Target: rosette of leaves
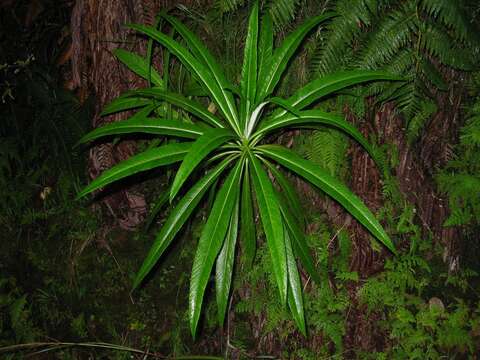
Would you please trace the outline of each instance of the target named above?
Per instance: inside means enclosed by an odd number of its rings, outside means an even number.
[[[215,265],[215,285],[219,323],[223,324],[229,297],[237,239],[241,244],[243,254],[252,261],[257,241],[254,212],[258,211],[271,257],[272,269],[282,304],[288,306],[299,329],[306,334],[301,283],[297,267],[297,258],[314,279],[319,279],[304,236],[301,204],[293,187],[279,169],[281,167],[308,181],[336,200],[382,243],[393,252],[393,243],[376,218],[356,195],[329,173],[285,147],[266,143],[267,135],[290,128],[311,128],[326,126],[341,130],[357,141],[373,156],[372,148],[360,132],[341,116],[308,107],[317,101],[347,87],[369,81],[395,79],[384,72],[352,71],[328,75],[310,82],[285,100],[272,96],[290,60],[310,31],[334,15],[328,14],[312,17],[285,38],[280,47],[274,48],[271,16],[267,14],[260,19],[259,4],[255,1],[249,18],[241,80],[238,87],[227,80],[220,66],[203,43],[180,21],[166,14],[162,15],[182,38],[182,42],[149,26],[129,25],[134,29],[154,40],[167,49],[190,71],[218,110],[215,115],[199,101],[164,89],[160,75],[149,68],[149,62],[137,55],[123,53],[123,61],[135,72],[151,79],[156,86],[127,93],[108,106],[104,113],[142,107],[132,118],[97,129],[86,135],[80,142],[87,142],[106,136],[133,133],[145,133],[177,138],[175,142],[149,149],[104,172],[78,195],[84,195],[122,178],[153,168],[179,163],[169,194],[172,209],[134,280],[134,288],[140,285],[200,203],[207,191],[215,191],[214,201],[198,242],[190,280],[189,313],[191,332],[195,336],[205,291]],[[167,113],[159,117],[150,116],[161,101],[168,103],[189,114],[188,120]],[[189,179],[199,179],[192,184]]]

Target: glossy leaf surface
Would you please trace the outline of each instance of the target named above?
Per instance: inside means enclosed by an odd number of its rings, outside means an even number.
[[[283,224],[280,211],[273,186],[267,174],[261,165],[258,159],[254,156],[250,156],[252,167],[252,175],[256,198],[260,215],[272,261],[273,272],[275,277],[280,294],[281,303],[286,303],[287,291],[287,268],[285,246],[284,241]]]
[[[288,304],[294,319],[298,327],[304,336],[306,336],[306,330],[304,308],[302,290],[302,285],[293,253],[288,231],[284,231],[288,273],[288,283],[289,287],[288,292]]]
[[[255,257],[256,249],[256,234],[254,213],[251,184],[249,172],[249,166],[247,165],[245,169],[243,179],[241,191],[241,232],[240,234],[244,253],[244,257],[247,267],[252,266]]]
[[[280,146],[274,145],[267,145],[258,147],[262,154],[274,160],[307,180],[330,196],[338,202],[382,243],[394,253],[395,249],[391,240],[388,236],[383,228],[375,217],[359,198],[354,194],[344,185],[329,174],[311,162],[302,158],[292,151]]]
[[[134,53],[127,51],[123,49],[114,49],[114,55],[132,71],[143,78],[147,80],[151,77],[151,81],[157,86],[163,86],[163,81],[161,77],[156,70],[151,68],[148,60]]]
[[[195,336],[197,326],[203,301],[204,292],[208,282],[213,265],[225,239],[232,215],[233,208],[237,205],[235,201],[237,197],[241,174],[242,163],[238,162],[225,181],[217,195],[208,219],[203,229],[197,248],[192,268],[192,273],[190,281],[189,308],[191,335]],[[222,291],[226,290],[222,287],[218,296],[222,297],[221,303],[226,302],[225,297],[228,295]],[[227,271],[225,263],[221,263],[220,268],[222,269],[225,277]]]
[[[174,179],[171,190],[170,197],[170,201],[174,198],[183,184],[196,167],[209,153],[228,140],[234,137],[232,133],[223,129],[211,129],[213,130],[208,130],[199,138],[192,145],[189,152],[185,157]]]
[[[130,119],[116,122],[103,126],[92,131],[82,138],[79,142],[83,143],[95,140],[102,137],[116,135],[136,133],[143,133],[159,135],[170,135],[185,138],[195,139],[202,135],[203,135],[203,130],[199,127],[193,124],[190,124],[176,120],[169,120],[139,116],[135,116]]]
[[[107,185],[113,182],[142,171],[150,170],[157,167],[171,164],[182,160],[188,152],[191,147],[192,143],[184,143],[180,144],[173,144],[151,149],[130,158],[107,170],[81,191],[77,196],[77,198],[82,197],[91,192]]]
[[[182,198],[174,208],[165,222],[156,238],[154,243],[136,276],[133,287],[136,288],[148,274],[155,265],[166,249],[170,244],[178,232],[188,219],[206,192],[209,188],[226,168],[233,159],[229,158],[221,162],[217,167],[207,174],[193,186],[190,189]]]
[[[237,195],[237,200],[236,200],[225,241],[216,262],[216,293],[219,325],[223,326],[225,319],[225,315],[227,310],[234,265],[236,244],[238,235],[239,211],[239,200]]]

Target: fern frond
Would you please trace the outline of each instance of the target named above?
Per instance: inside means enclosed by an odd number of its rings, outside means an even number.
[[[269,11],[272,17],[275,27],[279,28],[283,27],[289,23],[294,19],[299,3],[299,0],[272,0],[268,5]]]
[[[312,59],[310,67],[313,73],[325,74],[344,67],[349,63],[352,58],[353,42],[359,37],[363,30],[371,24],[372,18],[372,9],[376,8],[376,1],[368,0],[339,0],[336,5],[335,10],[339,17],[334,18],[327,27],[327,36],[323,39],[319,39],[319,43]]]
[[[220,11],[221,13],[230,12],[236,10],[238,7],[243,5],[245,0],[216,0],[216,6]]]
[[[436,104],[431,101],[422,101],[419,107],[419,111],[409,120],[407,128],[407,139],[411,144],[417,139],[428,120],[433,113],[436,112],[437,108]]]
[[[414,74],[409,74],[407,82],[393,92],[388,99],[381,98],[383,101],[390,100],[395,100],[397,106],[403,113],[406,119],[410,119],[416,112],[420,111],[420,105],[421,101],[424,97],[422,93],[421,88],[420,79]]]
[[[472,66],[470,59],[470,54],[466,51],[459,47],[454,45],[455,41],[448,35],[444,29],[433,23],[424,23],[422,27],[422,31],[420,35],[420,47],[430,54],[432,56],[436,57],[443,64],[462,70],[471,70]]]
[[[424,80],[429,82],[440,90],[445,91],[449,88],[448,87],[444,80],[442,75],[438,69],[432,63],[427,57],[423,57],[420,61],[420,69],[422,73],[422,76]]]
[[[402,49],[394,55],[396,56],[383,68],[387,71],[399,75],[403,75],[409,73],[413,68],[416,60],[414,52],[412,48],[408,47]]]
[[[459,6],[461,2],[449,0],[420,0],[420,7],[428,14],[432,17],[441,21],[447,28],[451,28],[456,38],[463,41],[467,40],[470,36],[469,33],[470,27],[466,19]]]
[[[462,128],[461,133],[460,139],[463,146],[480,146],[480,112],[476,114],[468,120],[466,125]]]
[[[329,171],[332,176],[336,176],[339,172],[344,162],[348,143],[345,137],[337,131],[331,130],[318,130],[313,132],[307,137],[306,152],[306,157],[323,168]]]
[[[472,194],[476,194],[480,188],[480,177],[470,174],[463,174],[459,173],[457,174],[442,174],[438,176],[440,191],[447,193],[454,198],[462,198],[467,199],[471,198]]]
[[[467,211],[465,211],[460,207],[454,207],[449,216],[446,220],[443,225],[445,227],[460,226],[468,224],[472,219],[472,215]]]
[[[372,33],[368,39],[357,63],[357,67],[363,68],[376,69],[384,66],[394,59],[401,50],[407,47],[412,40],[412,36],[415,32],[417,27],[415,15],[415,9],[409,1],[407,4],[389,14],[376,30]]]

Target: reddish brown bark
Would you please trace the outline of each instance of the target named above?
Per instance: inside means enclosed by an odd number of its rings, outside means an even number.
[[[436,170],[443,166],[450,159],[452,145],[455,141],[460,124],[458,117],[461,99],[453,89],[451,93],[437,94],[439,111],[432,116],[424,131],[424,136],[415,144],[408,144],[405,133],[405,120],[400,117],[392,104],[386,104],[376,113],[373,122],[363,122],[361,129],[365,135],[375,134],[380,144],[393,144],[398,150],[398,166],[393,170],[401,191],[405,197],[415,208],[415,220],[422,230],[422,236],[432,236],[434,243],[439,244],[445,249],[444,258],[452,272],[459,267],[458,242],[458,228],[444,228],[443,224],[449,215],[447,201],[438,194],[433,176]],[[352,180],[351,187],[374,212],[382,206],[382,182],[378,170],[368,155],[358,146],[354,146],[352,153]],[[386,251],[378,252],[371,247],[368,232],[354,220],[350,226],[352,242],[351,270],[358,272],[361,277],[365,278],[383,269],[384,260],[388,255]],[[374,313],[368,314],[362,306],[353,306],[347,320],[347,335],[345,339],[345,348],[368,351],[381,350],[381,345],[372,326],[378,316]],[[353,286],[351,290],[352,303],[356,303],[357,287]],[[410,245],[399,243],[400,247]]]
[[[124,25],[132,22],[152,25],[155,17],[159,10],[169,8],[178,4],[174,1],[146,0],[77,0],[73,9],[71,21],[72,35],[72,66],[73,78],[71,87],[77,90],[81,101],[90,95],[95,97],[95,115],[92,122],[94,129],[107,123],[125,119],[130,114],[122,113],[101,117],[100,113],[103,107],[125,91],[145,85],[145,83],[114,58],[112,51],[118,47],[145,54],[145,41],[127,29]],[[114,222],[124,229],[132,229],[139,225],[144,218],[146,211],[146,201],[138,189],[131,187],[106,196],[101,200],[112,216]],[[136,149],[134,141],[122,141],[116,144],[110,143],[102,143],[91,148],[89,155],[89,162],[88,171],[90,176],[93,180],[104,171],[119,162],[126,159],[134,154]]]

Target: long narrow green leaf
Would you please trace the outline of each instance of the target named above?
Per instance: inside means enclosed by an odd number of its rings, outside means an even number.
[[[219,325],[223,326],[227,309],[228,300],[230,291],[235,254],[235,250],[238,234],[239,210],[239,202],[240,200],[237,192],[237,196],[232,214],[228,231],[226,235],[224,243],[216,262],[216,278],[215,282],[216,286],[216,295]]]
[[[232,121],[238,122],[238,116],[233,96],[228,90],[232,89],[233,85],[227,80],[223,70],[221,68],[206,46],[198,39],[198,37],[183,24],[174,17],[164,14],[163,17],[172,24],[175,29],[182,36],[197,58],[201,59],[211,72],[219,87],[227,105],[228,105],[229,115]]]
[[[77,196],[78,199],[93,191],[120,179],[127,177],[139,172],[148,170],[157,167],[171,164],[182,160],[188,152],[192,145],[190,141],[189,143],[180,143],[167,145],[157,148],[151,149],[137,155],[133,156],[126,160],[107,170],[81,191]]]
[[[182,95],[175,93],[167,91],[161,88],[150,88],[146,89],[140,89],[129,92],[128,94],[135,96],[140,96],[157,98],[163,100],[165,100],[172,104],[177,106],[188,112],[211,125],[222,128],[224,127],[223,123],[218,118],[208,111],[209,110],[199,103],[192,100],[188,99]]]
[[[151,67],[148,60],[136,54],[123,49],[115,49],[113,52],[116,57],[123,63],[132,71],[144,79],[149,80],[150,76],[153,83],[158,86],[163,86],[163,82],[161,77],[156,70]]]
[[[216,258],[223,244],[227,232],[238,191],[241,175],[242,163],[240,160],[232,170],[218,193],[210,214],[204,227],[198,243],[197,249],[192,268],[192,273],[190,281],[189,306],[189,311],[190,325],[192,336],[195,337],[196,330],[202,306],[204,292],[211,274],[212,268]],[[227,296],[229,294],[220,294]]]
[[[153,28],[140,25],[132,24],[131,28],[147,35],[151,37],[170,50],[191,72],[191,73],[196,75],[197,77],[208,90],[210,94],[234,131],[240,134],[240,130],[235,118],[231,113],[230,106],[224,95],[224,91],[220,87],[209,69],[200,61],[191,54],[190,51],[170,37],[160,32]]]
[[[299,259],[305,269],[316,283],[320,283],[320,278],[312,257],[306,240],[304,231],[300,227],[299,223],[292,213],[288,206],[284,202],[281,196],[277,196],[285,225],[285,230],[289,232],[290,238],[292,242],[294,253]]]
[[[130,110],[148,105],[152,103],[151,99],[147,99],[138,97],[130,97],[122,96],[115,99],[110,103],[104,107],[103,111],[101,112],[101,116],[104,116],[123,111]]]
[[[311,162],[302,158],[292,151],[280,146],[272,145],[265,145],[258,148],[260,152],[301,176],[323,191],[337,201],[354,217],[380,241],[389,249],[395,253],[395,249],[391,240],[383,228],[375,217],[360,199],[354,194],[343,184],[323,170]]]
[[[172,201],[186,180],[200,162],[212,151],[230,139],[231,139],[235,136],[231,132],[225,129],[209,129],[200,137],[194,142],[189,152],[185,157],[174,179],[171,190],[170,197],[170,201]]]
[[[307,34],[316,26],[322,22],[332,17],[335,14],[327,13],[309,19],[291,34],[287,36],[281,46],[274,51],[273,56],[268,65],[270,71],[265,71],[264,76],[260,80],[261,87],[257,98],[257,102],[262,101],[273,92],[286,68],[289,61],[300,45]]]
[[[271,257],[274,275],[279,289],[281,302],[285,305],[287,296],[287,281],[288,275],[283,229],[283,224],[280,211],[273,186],[267,174],[254,154],[250,156],[253,172],[253,182],[259,211]]]
[[[155,118],[135,116],[129,119],[108,124],[94,130],[87,134],[79,140],[79,143],[89,142],[102,137],[114,135],[137,133],[143,133],[161,135],[168,135],[186,138],[195,139],[203,135],[203,130],[196,125],[174,120],[170,120]]]
[[[317,271],[306,240],[303,227],[305,220],[304,213],[297,194],[288,181],[279,170],[277,170],[269,161],[264,161],[267,165],[283,191],[283,193],[277,193],[277,198],[285,225],[285,230],[289,232],[290,238],[292,242],[294,253],[300,260],[302,264],[315,282],[319,283],[320,279]]]
[[[344,71],[325,76],[314,80],[298,90],[289,98],[286,101],[292,106],[299,110],[300,110],[311,104],[321,98],[343,89],[347,87],[370,81],[387,80],[403,80],[399,76],[380,71],[356,70],[351,71]],[[273,118],[277,118],[285,114],[287,110],[279,110],[274,113]]]
[[[153,71],[152,62],[153,58],[154,44],[153,39],[149,39],[148,42],[147,46],[146,57],[148,69],[148,75],[147,79],[148,83],[148,87],[152,87],[152,69]],[[166,89],[168,88],[168,71],[164,72],[164,77],[162,83],[162,85],[158,85]],[[157,16],[153,25],[155,29],[159,28],[159,27],[161,23],[161,19]],[[164,65],[169,62],[167,58],[165,62],[164,60]]]
[[[268,12],[262,16],[258,44],[258,62],[257,66],[258,72],[258,82],[266,77],[266,73],[270,70],[269,65],[272,57],[273,47],[273,24],[271,16]],[[257,101],[258,99],[258,93],[257,96]]]
[[[288,304],[294,319],[298,327],[304,336],[306,336],[306,330],[304,310],[302,291],[302,284],[299,275],[296,262],[293,253],[290,239],[288,231],[284,231],[288,273],[288,281],[289,285],[288,294]]]
[[[245,167],[241,192],[241,236],[244,261],[247,267],[251,267],[255,258],[256,248],[256,234],[254,212],[252,198],[252,191],[250,182],[249,167],[248,162]]]
[[[255,0],[249,20],[248,31],[245,43],[244,56],[241,79],[241,93],[243,100],[241,103],[241,120],[242,128],[243,130],[247,121],[246,120],[250,113],[251,109],[255,102],[256,91],[257,87],[257,65],[258,55],[257,57],[258,40],[259,6],[258,1]]]
[[[133,285],[133,289],[138,287],[157,262],[196,207],[208,189],[231,162],[234,157],[229,157],[223,161],[194,185],[182,198],[171,212],[161,229],[155,240],[155,241],[137,274]]]
[[[148,105],[139,110],[132,116],[128,119],[147,118],[153,112],[155,111],[156,114],[161,112],[156,110],[160,107],[160,105],[152,103]]]
[[[297,115],[291,114],[286,114],[282,116],[267,120],[261,124],[254,135],[254,137],[259,137],[269,132],[289,127],[294,127],[315,128],[321,126],[329,126],[335,128],[344,132],[350,136],[360,144],[369,154],[375,161],[376,159],[375,153],[369,143],[361,133],[352,124],[345,120],[343,116],[318,110],[308,110],[299,112]]]
[[[304,225],[305,221],[305,215],[299,198],[297,193],[290,183],[282,173],[274,166],[269,162],[265,161],[269,169],[278,183],[288,204],[298,223]]]

